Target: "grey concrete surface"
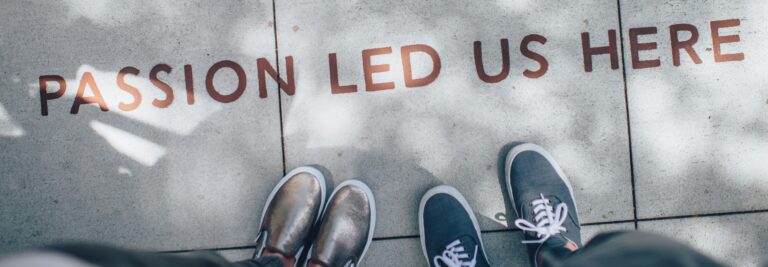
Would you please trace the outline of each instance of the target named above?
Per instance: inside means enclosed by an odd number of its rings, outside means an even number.
[[[768,79],[763,70],[768,54],[764,47],[768,39],[768,22],[764,19],[768,9],[768,3],[761,1],[621,1],[625,43],[628,43],[628,28],[658,27],[658,34],[641,36],[639,42],[658,42],[658,50],[640,52],[642,60],[660,58],[661,67],[636,70],[627,65],[627,83],[635,172],[638,217],[643,218],[736,211],[768,209],[768,168],[765,163],[768,158]],[[693,47],[702,63],[696,65],[686,52],[681,52],[681,66],[673,66],[669,25],[688,22],[698,28],[699,40]],[[740,42],[721,44],[723,54],[744,53],[743,61],[715,62],[710,20],[740,19],[740,26],[719,29],[721,36],[739,34]],[[691,34],[681,33],[680,40],[687,40]],[[625,56],[629,63],[629,50],[625,50]]]
[[[257,218],[267,194],[282,175],[279,112],[276,83],[269,81],[270,97],[260,100],[257,89],[256,58],[267,57],[274,63],[273,17],[271,1],[195,1],[180,3],[167,2],[77,1],[4,1],[0,10],[0,129],[0,252],[68,240],[89,240],[151,250],[171,250],[249,245],[255,236]],[[209,66],[222,59],[234,60],[244,67],[248,75],[248,88],[239,100],[228,104],[217,103],[206,92],[204,79]],[[83,105],[77,115],[69,114],[83,72],[91,72],[110,110],[102,113],[96,104]],[[49,116],[42,117],[38,88],[38,75],[62,75],[69,84],[64,97],[49,101]],[[131,95],[116,86],[116,73],[125,66],[135,66],[141,71],[138,77],[128,77],[126,82],[138,88],[144,99],[137,110],[120,112],[118,102],[131,102]],[[150,69],[161,62],[173,67],[171,74],[160,73],[159,78],[173,86],[175,100],[167,109],[151,106],[153,98],[164,98],[164,94],[148,81]],[[186,102],[183,64],[192,64],[196,102],[190,107]],[[236,85],[235,76],[223,69],[213,82],[224,94]],[[51,91],[59,87],[52,83]]]
[[[670,235],[735,266],[757,266],[766,251],[766,213],[714,216],[710,213],[768,210],[768,167],[768,94],[765,74],[768,5],[760,1],[703,0],[601,1],[440,1],[275,1],[275,23],[270,0],[189,1],[11,1],[0,3],[0,247],[0,254],[59,241],[88,240],[147,250],[214,249],[230,260],[248,259],[253,249],[223,249],[251,245],[264,200],[285,169],[307,164],[324,165],[336,183],[356,177],[370,185],[377,197],[378,221],[375,240],[365,260],[365,266],[416,266],[425,264],[417,236],[417,202],[430,187],[445,183],[459,188],[477,213],[491,263],[524,267],[527,263],[519,232],[510,230],[501,163],[510,142],[525,141],[541,144],[553,154],[573,182],[583,223],[608,223],[583,227],[584,241],[603,231],[634,229],[635,207],[641,229]],[[225,58],[241,64],[248,78],[245,92],[237,101],[225,104],[213,100],[206,91],[205,79],[209,66]],[[427,86],[406,88],[399,48],[414,44],[427,44],[437,51],[443,66],[436,80]],[[274,65],[277,51],[280,73],[286,77],[286,56],[293,56],[296,85],[296,95],[278,94],[278,85],[267,76],[268,97],[259,98],[256,59],[265,57]],[[607,54],[594,57],[594,72],[584,72],[580,33],[589,31],[594,47],[607,45],[607,30],[621,29],[623,37],[618,69],[611,69]],[[686,52],[681,52],[681,66],[672,66],[670,24],[689,23],[698,28],[699,40],[692,48],[703,62],[695,65]],[[474,68],[473,41],[482,41],[484,68],[492,75],[501,70],[499,39],[508,38],[511,63],[508,78],[494,84],[481,82]],[[739,34],[740,42],[722,44],[722,54],[744,53],[743,62],[715,62],[710,20],[738,19],[741,26],[719,30],[721,35]],[[371,64],[390,64],[389,72],[373,74],[373,82],[393,81],[395,89],[366,92],[361,51],[392,46],[392,54],[374,56]],[[69,115],[82,75],[91,72],[110,110],[102,113],[95,104],[83,105],[78,115]],[[659,68],[633,69],[630,28],[657,26],[657,35],[640,35],[639,43],[657,41],[657,49],[639,52],[641,60],[661,59]],[[69,88],[61,98],[49,101],[49,116],[41,116],[38,76],[62,75]],[[139,89],[144,101],[135,111],[122,112],[117,105],[132,98],[115,83],[118,70],[127,66],[138,67],[140,74],[125,81]],[[539,65],[519,52],[522,38],[533,33],[546,37],[546,44],[533,43],[529,48],[549,61],[547,73],[538,79],[525,78],[522,71],[538,69]],[[172,87],[176,99],[168,109],[153,107],[151,101],[165,96],[149,79],[150,68],[160,63],[170,64],[172,72],[158,75]],[[340,85],[358,85],[355,93],[331,94],[328,53],[336,53]],[[224,93],[231,93],[237,84],[234,73],[222,70],[213,83]],[[195,105],[186,104],[184,64],[193,65]],[[414,75],[419,78],[431,71],[430,58],[417,52],[413,56]],[[634,187],[631,180],[630,141],[634,163]],[[701,218],[667,219],[661,217],[692,215]]]
[[[750,267],[765,266],[768,262],[768,242],[768,225],[764,222],[768,221],[768,213],[753,213],[736,215],[705,217],[639,222],[639,230],[659,233],[683,242],[730,266]]]
[[[358,177],[371,186],[378,199],[379,222],[376,237],[416,234],[417,203],[425,191],[438,184],[448,184],[459,188],[477,212],[483,229],[503,229],[507,226],[499,162],[503,156],[505,145],[519,140],[539,143],[552,152],[573,182],[584,222],[593,222],[632,219],[632,207],[626,115],[621,71],[610,69],[608,56],[595,57],[595,72],[584,74],[579,33],[591,30],[595,43],[607,43],[607,30],[619,28],[616,5],[602,1],[494,2],[490,3],[449,1],[444,3],[382,1],[337,4],[320,1],[276,2],[279,56],[295,57],[297,86],[295,96],[282,98],[286,164],[289,168],[308,163],[316,163],[327,167],[339,181]],[[429,44],[440,54],[442,66],[438,79],[425,87],[405,88],[399,47],[412,44]],[[511,66],[508,78],[496,84],[483,83],[476,75],[473,57],[473,41],[483,41],[485,67],[489,73],[497,73],[500,67],[500,38],[509,38]],[[372,64],[390,64],[391,71],[372,75],[375,82],[394,81],[395,89],[371,92],[365,90],[361,50],[392,46],[393,54],[373,57]],[[528,79],[521,73],[527,69],[537,70],[536,62],[521,56],[519,42],[528,34],[542,34],[548,39],[546,45],[532,45],[531,49],[547,56],[551,62],[547,73],[539,79]],[[340,85],[357,84],[358,93],[331,94],[328,53],[337,53]],[[414,69],[417,78],[430,72],[429,58],[423,55]]]

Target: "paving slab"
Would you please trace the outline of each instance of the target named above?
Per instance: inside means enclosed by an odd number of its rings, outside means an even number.
[[[768,213],[753,213],[749,214],[689,218],[639,222],[639,230],[660,233],[688,244],[698,250],[730,266],[738,266],[749,267],[764,266],[768,261],[766,254],[768,250],[768,244],[764,241],[768,239],[768,227],[765,223],[768,219]]]
[[[698,1],[656,0],[652,1],[620,1],[624,36],[628,94],[635,173],[638,217],[643,218],[768,209],[768,167],[765,163],[768,156],[768,91],[765,87],[768,79],[763,70],[768,54],[764,47],[768,39],[768,23],[764,18],[768,8],[768,3],[760,1]],[[657,34],[639,35],[637,43],[657,43],[657,50],[638,51],[638,60],[645,61],[659,59],[659,67],[637,68],[631,66],[630,29],[635,28],[636,33],[653,30],[636,29],[656,26]],[[686,49],[672,50],[671,29],[677,30],[682,27],[689,29],[677,32],[678,42],[684,42],[692,37],[692,28],[698,33],[698,41],[689,48],[695,53],[698,65]],[[680,57],[679,66],[675,66],[673,51],[679,51]],[[713,40],[713,24],[717,33]],[[651,66],[640,62],[638,66]]]
[[[632,207],[627,129],[621,69],[612,70],[608,56],[595,56],[593,72],[585,74],[580,33],[590,31],[595,42],[608,43],[608,30],[618,29],[617,3],[601,1],[498,1],[486,2],[444,1],[439,3],[406,1],[349,1],[334,3],[323,1],[276,1],[279,58],[291,56],[294,62],[295,94],[282,96],[286,165],[291,168],[305,164],[318,164],[330,169],[337,182],[357,177],[372,187],[377,198],[378,218],[376,237],[407,236],[417,234],[417,203],[424,192],[435,185],[448,184],[459,188],[476,211],[483,230],[507,228],[500,162],[509,143],[519,141],[536,142],[551,151],[573,181],[584,222],[594,222],[632,219]],[[412,44],[427,44],[440,58],[440,73],[429,85],[406,88],[401,48]],[[502,67],[501,38],[509,39],[510,68],[507,78],[492,84],[479,80],[474,61],[473,42],[482,41],[484,66],[490,76],[498,74]],[[533,33],[547,38],[546,44],[532,43],[529,48],[548,58],[548,71],[537,79],[525,77],[523,71],[540,69],[537,62],[523,56],[520,50],[521,39]],[[413,78],[427,77],[435,69],[427,53],[412,53]],[[385,53],[371,57],[369,65],[389,64],[389,70],[371,74],[370,85],[366,87],[362,50],[383,48],[365,53]],[[337,92],[352,91],[348,85],[357,85],[356,92],[332,94],[332,54],[336,56]],[[373,85],[392,81],[394,89],[379,89],[390,85]],[[370,67],[374,72],[388,67]]]
[[[255,59],[267,56],[274,64],[274,43],[272,1],[193,1],[181,3],[100,1],[6,1],[0,11],[0,126],[0,252],[66,240],[99,241],[141,249],[170,250],[240,246],[252,243],[263,202],[283,172],[282,163],[277,85],[271,80],[267,82],[269,97],[259,98]],[[225,104],[214,100],[206,91],[205,77],[210,66],[222,60],[231,60],[240,64],[247,75],[247,85],[239,100]],[[109,110],[103,113],[97,104],[82,105],[76,115],[70,114],[80,81],[89,81],[85,73],[90,73]],[[43,117],[38,80],[41,75],[60,75],[67,83],[67,89],[61,97],[47,101],[49,114]],[[137,67],[139,75],[127,75],[125,83],[137,88],[143,100],[136,110],[122,112],[118,103],[129,105],[133,94],[117,85],[117,73],[125,66]],[[166,94],[149,79],[150,70],[160,63],[169,64],[171,73],[159,72],[158,79],[171,86],[175,99],[166,109],[152,103],[167,104]],[[222,95],[233,93],[238,84],[234,71],[223,69],[213,79],[214,86]],[[184,64],[191,64],[195,99],[193,106],[187,102]],[[93,85],[88,84],[82,98],[95,97]],[[50,82],[51,99],[60,86]]]

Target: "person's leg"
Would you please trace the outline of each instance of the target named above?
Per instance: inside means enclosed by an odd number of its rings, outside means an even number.
[[[68,244],[56,245],[43,248],[46,251],[59,252],[97,266],[129,266],[133,267],[150,266],[177,266],[208,267],[229,266],[228,262],[216,254],[211,252],[197,252],[186,255],[180,255],[144,252],[133,251],[105,245],[80,243],[72,243]]]
[[[549,267],[601,267],[618,266],[633,267],[656,266],[697,267],[719,267],[724,266],[685,245],[670,239],[658,235],[640,232],[614,232],[601,234],[594,238],[583,248],[566,258],[558,257],[547,252],[542,253],[543,265]]]
[[[291,260],[279,255],[275,255],[269,256],[265,254],[264,256],[253,259],[236,262],[233,263],[233,267],[278,267],[295,266],[290,264],[294,264],[288,260]]]
[[[541,147],[531,144],[520,144],[511,148],[507,155],[505,163],[505,178],[509,196],[512,201],[512,207],[518,218],[514,223],[518,228],[524,231],[524,238],[523,243],[528,246],[529,256],[532,266],[540,266],[542,252],[546,252],[552,257],[564,258],[581,247],[580,222],[570,182],[553,158]]]
[[[53,267],[97,267],[92,264],[85,262],[74,257],[59,252],[36,250],[30,250],[21,252],[14,253],[0,257],[0,267],[36,267],[40,266]]]
[[[431,189],[423,196],[420,202],[418,218],[422,249],[430,267],[451,266],[459,266],[463,267],[474,266],[490,266],[485,254],[479,226],[473,212],[464,198],[455,188],[446,185],[442,185]]]
[[[105,245],[84,243],[70,243],[45,247],[35,250],[19,253],[0,260],[0,267],[27,267],[40,266],[63,267],[87,267],[110,266],[135,267],[166,266],[213,267],[282,267],[283,265],[277,257],[265,257],[240,263],[230,263],[214,252],[204,251],[194,252],[183,255],[134,251]]]

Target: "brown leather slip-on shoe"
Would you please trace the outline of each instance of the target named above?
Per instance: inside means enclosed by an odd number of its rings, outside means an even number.
[[[357,180],[348,180],[339,185],[334,191],[323,213],[323,218],[316,238],[308,253],[308,262],[314,263],[328,267],[353,267],[358,266],[370,245],[372,241],[376,218],[376,211],[374,195],[368,186]]]
[[[256,239],[256,250],[254,256],[258,257],[262,255],[265,249],[282,255],[289,258],[294,258],[298,263],[302,252],[309,239],[315,225],[319,222],[326,198],[325,178],[321,172],[313,167],[304,166],[294,169],[282,178],[269,195],[264,208],[258,235]]]

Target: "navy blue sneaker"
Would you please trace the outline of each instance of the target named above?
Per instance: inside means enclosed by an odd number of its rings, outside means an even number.
[[[572,188],[568,179],[551,155],[539,146],[527,143],[515,146],[508,152],[505,166],[507,189],[514,209],[517,214],[516,226],[524,232],[524,238],[523,243],[527,245],[532,266],[538,267],[541,251],[547,249],[558,256],[563,256],[582,246],[580,232],[580,222],[578,216]]]
[[[419,226],[422,248],[430,267],[460,267],[489,266],[484,250],[479,227],[473,212],[464,197],[453,187],[442,185],[430,189],[421,200],[419,208]]]

